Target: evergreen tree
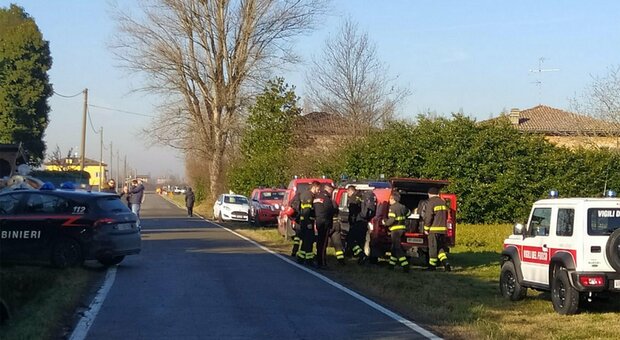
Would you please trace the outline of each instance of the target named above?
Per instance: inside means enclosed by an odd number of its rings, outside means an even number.
[[[33,165],[38,165],[43,158],[45,149],[43,136],[49,120],[48,116],[49,108],[47,101],[53,92],[47,73],[52,63],[48,41],[44,40],[34,20],[20,6],[12,5],[8,8],[0,8],[0,143],[22,143]]]

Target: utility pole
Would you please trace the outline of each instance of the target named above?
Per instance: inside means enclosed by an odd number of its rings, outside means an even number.
[[[124,180],[128,179],[127,178],[127,157],[125,154],[124,159],[124,170],[123,172]]]
[[[103,179],[103,165],[102,167],[103,161],[103,127],[100,127],[100,152],[99,171],[99,192],[101,192],[102,183]]]
[[[109,168],[110,178],[115,178],[112,176],[113,164],[113,144],[111,140],[110,145],[110,157]],[[115,189],[118,189],[118,179],[114,182],[116,182],[116,186]]]
[[[116,166],[116,171],[117,177],[120,173],[119,167],[120,163],[119,157],[120,158],[119,150],[117,150],[116,155],[117,155]],[[123,180],[124,182],[124,179]]]
[[[85,155],[86,133],[86,122],[87,118],[88,100],[88,90],[86,87],[83,92],[84,94],[83,117],[82,127],[81,146],[81,155],[80,170],[83,171],[84,169],[85,159]]]

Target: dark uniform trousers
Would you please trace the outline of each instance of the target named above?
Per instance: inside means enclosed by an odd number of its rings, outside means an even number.
[[[355,221],[349,225],[350,227],[347,239],[347,246],[352,252],[354,256],[365,256],[361,255],[363,251],[363,247],[365,246],[367,230],[367,223],[364,221]]]
[[[438,265],[438,261],[443,263],[447,261],[448,258],[446,253],[447,247],[447,236],[442,233],[436,233],[432,232],[428,234],[429,258],[429,265],[435,267]]]
[[[333,226],[333,219],[322,219],[316,218],[317,238],[317,261],[318,265],[322,266],[326,266],[326,251],[328,243],[329,233]]]

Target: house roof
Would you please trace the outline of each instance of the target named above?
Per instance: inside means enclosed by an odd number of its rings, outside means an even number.
[[[79,166],[81,161],[81,157],[71,157],[69,158],[64,158],[61,160],[62,166]],[[84,166],[97,166],[99,165],[99,161],[87,158],[85,158],[84,161]],[[58,165],[57,162],[56,162],[49,161],[44,163],[45,166],[51,166]],[[107,166],[107,164],[102,162],[102,166]]]
[[[518,130],[529,132],[542,133],[553,135],[605,134],[620,135],[620,124],[606,121],[582,115],[543,105],[539,105],[532,108],[522,110],[512,109],[511,113],[491,120],[509,118]],[[511,120],[511,115],[518,113],[518,124],[515,117]]]
[[[302,130],[306,133],[326,135],[342,134],[344,129],[350,125],[345,119],[338,115],[325,112],[311,112],[297,117],[295,124],[298,130]]]

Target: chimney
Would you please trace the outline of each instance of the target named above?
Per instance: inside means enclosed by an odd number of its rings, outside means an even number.
[[[512,108],[510,112],[509,117],[511,124],[515,126],[518,126],[520,121],[520,110],[517,108]]]

